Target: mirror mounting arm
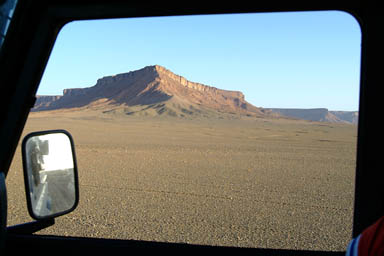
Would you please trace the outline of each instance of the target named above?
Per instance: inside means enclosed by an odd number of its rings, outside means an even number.
[[[7,235],[29,235],[41,230],[42,230],[55,224],[55,222],[54,218],[49,218],[51,219],[46,219],[34,221],[30,222],[7,227]]]

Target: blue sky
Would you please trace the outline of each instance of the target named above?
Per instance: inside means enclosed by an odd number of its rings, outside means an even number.
[[[78,21],[67,24],[61,31],[56,42],[38,91],[39,95],[62,95],[62,89],[88,87],[95,85],[98,78],[139,69],[149,65],[159,64],[189,80],[229,90],[238,90],[244,93],[247,101],[259,107],[308,108],[326,107],[331,110],[358,110],[361,42],[361,32],[357,21],[349,14],[338,11],[324,11],[320,12],[305,12],[187,16]]]

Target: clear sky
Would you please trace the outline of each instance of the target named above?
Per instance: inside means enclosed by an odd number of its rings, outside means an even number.
[[[338,11],[304,12],[191,16],[164,17],[78,21],[67,24],[61,31],[56,42],[38,91],[39,95],[62,95],[62,89],[88,87],[95,85],[98,78],[136,70],[149,65],[161,65],[193,82],[197,82],[223,89],[243,91],[247,101],[258,107],[297,108],[314,108],[323,107],[333,110],[358,110],[361,43],[361,32],[358,22],[349,14]]]

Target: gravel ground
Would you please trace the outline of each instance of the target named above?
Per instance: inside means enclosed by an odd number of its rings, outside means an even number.
[[[59,235],[148,240],[203,244],[272,248],[344,251],[351,237],[353,208],[356,140],[356,127],[351,125],[280,120],[176,120],[117,118],[52,117],[32,115],[27,124],[24,134],[30,131],[62,128],[68,130],[75,140],[80,182],[80,204],[74,212],[56,219],[56,224],[39,233]],[[22,173],[20,148],[17,149],[7,180],[9,207],[8,226],[31,220],[27,212]]]

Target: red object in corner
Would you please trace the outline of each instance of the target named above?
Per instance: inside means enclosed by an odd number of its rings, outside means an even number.
[[[360,237],[358,248],[358,255],[361,256],[365,255],[384,256],[384,216],[383,216],[376,222],[363,231]]]

